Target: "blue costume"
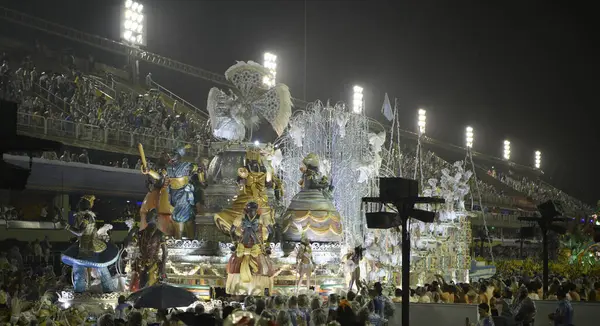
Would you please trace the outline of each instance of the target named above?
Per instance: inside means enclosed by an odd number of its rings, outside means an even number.
[[[172,219],[178,226],[175,232],[175,237],[180,239],[183,235],[188,238],[194,238],[195,210],[195,189],[193,182],[197,181],[198,167],[195,163],[181,160],[185,154],[186,147],[182,147],[177,149],[166,167],[168,182],[169,205],[173,206]]]
[[[88,269],[96,269],[100,275],[102,288],[104,292],[112,292],[116,289],[110,273],[108,267],[116,263],[119,256],[119,251],[115,244],[105,242],[97,237],[97,229],[95,223],[95,215],[91,210],[95,197],[93,196],[84,196],[79,203],[79,212],[76,213],[75,222],[73,226],[67,225],[66,229],[78,236],[78,242],[70,246],[61,256],[62,263],[73,267],[73,281],[74,291],[78,293],[84,292],[87,289]]]

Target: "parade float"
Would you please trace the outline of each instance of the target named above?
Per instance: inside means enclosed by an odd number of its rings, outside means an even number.
[[[267,86],[261,81],[270,71],[253,62],[238,62],[224,73],[233,86],[228,92],[216,88],[210,89],[207,104],[214,136],[209,149],[210,160],[195,162],[186,156],[186,150],[183,146],[151,168],[147,163],[141,146],[142,173],[148,175],[151,186],[142,206],[139,226],[130,225],[130,233],[121,251],[117,265],[119,274],[127,274],[127,290],[132,291],[154,284],[161,280],[184,287],[205,299],[214,297],[219,287],[232,296],[290,294],[312,286],[322,294],[361,285],[361,280],[397,283],[396,271],[402,263],[397,230],[367,230],[361,198],[378,192],[378,178],[402,172],[401,153],[393,150],[397,144],[391,139],[386,142],[386,132],[374,133],[369,131],[371,121],[361,112],[352,112],[342,102],[334,105],[315,102],[291,115],[291,97],[286,85]],[[414,284],[419,284],[432,275],[442,274],[450,279],[461,280],[468,278],[468,243],[470,227],[464,206],[464,197],[469,191],[467,183],[471,176],[459,162],[442,170],[439,178],[426,180],[427,187],[420,189],[424,195],[444,197],[447,204],[442,207],[423,207],[438,212],[435,223],[426,225],[415,222],[411,224]],[[253,132],[261,121],[267,121],[278,136],[271,144],[252,141]]]

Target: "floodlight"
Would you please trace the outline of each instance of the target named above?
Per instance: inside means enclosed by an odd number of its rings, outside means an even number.
[[[259,146],[259,144],[260,144],[258,140],[255,140],[254,143],[255,146]]]
[[[469,148],[473,148],[474,136],[473,128],[469,126],[467,126],[466,129],[466,147]]]
[[[535,162],[535,167],[536,169],[540,169],[541,167],[541,151],[537,150],[539,151],[535,151],[535,159],[534,164]]]
[[[356,84],[353,88],[353,112],[356,113],[360,113],[363,111],[364,107],[364,103],[363,88],[357,85]]]
[[[144,17],[143,10],[144,6],[138,2],[130,0],[126,0],[124,4],[121,28],[121,34],[124,40],[135,45],[144,45],[145,37],[144,32],[145,34]]]
[[[511,149],[510,148],[510,141],[506,140],[504,142],[504,159],[506,160],[510,160]]]
[[[263,58],[263,66],[268,69],[270,76],[265,76],[263,77],[263,81],[264,85],[268,87],[272,87],[276,85],[277,56],[269,52],[265,52]]]
[[[418,112],[418,125],[419,135],[425,134],[426,128],[426,110],[422,109],[419,109]]]

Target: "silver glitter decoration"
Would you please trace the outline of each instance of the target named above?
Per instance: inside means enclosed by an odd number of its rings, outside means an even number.
[[[278,139],[275,144],[283,151],[283,159],[279,173],[285,187],[284,203],[287,207],[300,188],[299,184],[302,174],[300,170],[303,158],[310,153],[316,153],[321,160],[321,172],[327,176],[334,188],[333,193],[333,201],[342,218],[343,235],[342,245],[352,247],[363,244],[366,221],[361,208],[361,198],[370,195],[370,190],[377,173],[369,173],[366,178],[364,170],[373,163],[373,153],[370,148],[369,139],[369,120],[365,115],[352,113],[341,103],[332,106],[317,102],[309,105],[306,110],[298,112],[290,119],[290,127],[287,133]],[[362,180],[368,179],[362,183],[358,182],[362,172]]]

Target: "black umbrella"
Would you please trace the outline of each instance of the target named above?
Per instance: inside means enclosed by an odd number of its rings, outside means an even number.
[[[198,301],[197,297],[192,293],[182,288],[170,285],[164,283],[160,283],[140,290],[130,295],[126,301],[133,302],[135,307],[144,308],[165,309],[177,307],[186,307]]]

